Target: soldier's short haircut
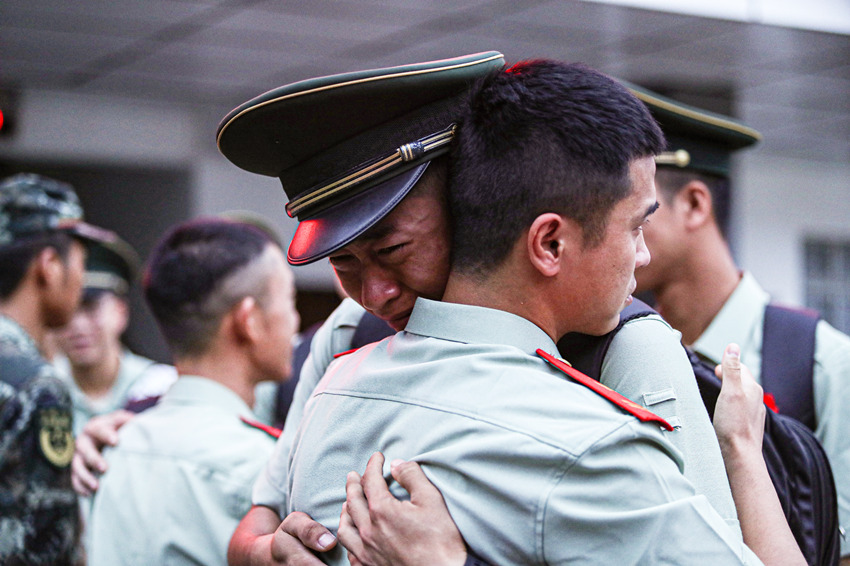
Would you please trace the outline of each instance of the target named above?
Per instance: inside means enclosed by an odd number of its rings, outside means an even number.
[[[266,300],[270,271],[261,259],[269,246],[279,247],[268,234],[253,225],[215,218],[209,218],[186,222],[174,227],[160,242],[150,256],[143,280],[143,289],[146,300],[173,354],[177,358],[202,354],[206,352],[224,316],[233,306],[246,297],[252,296],[261,304]]]
[[[650,157],[664,150],[664,136],[644,104],[612,78],[581,65],[541,60],[521,63],[487,77],[472,91],[469,106],[460,122],[449,182],[449,196],[453,219],[453,268],[468,274],[482,274],[496,267],[506,258],[520,234],[542,213],[553,212],[575,220],[582,228],[585,246],[596,246],[603,238],[610,210],[631,192],[630,166],[637,158]]]
[[[32,261],[46,248],[53,248],[63,261],[67,260],[69,251],[73,237],[67,233],[56,231],[51,231],[20,239],[4,246],[0,247],[0,294],[0,300],[7,300],[19,287]]]

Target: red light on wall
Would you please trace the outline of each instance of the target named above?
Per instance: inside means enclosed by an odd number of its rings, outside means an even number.
[[[0,87],[0,137],[7,137],[11,136],[16,128],[16,122],[15,117],[17,105],[17,97],[16,92],[6,88]]]

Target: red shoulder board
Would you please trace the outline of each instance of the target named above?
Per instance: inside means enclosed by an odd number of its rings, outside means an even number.
[[[352,353],[358,350],[360,348],[356,348],[352,349],[334,354],[333,357],[335,359]]]
[[[569,376],[574,380],[589,388],[636,417],[643,422],[656,422],[669,431],[675,430],[666,420],[655,414],[595,380],[575,369],[565,362],[547,353],[540,348],[535,352],[553,366]]]
[[[279,438],[282,433],[282,430],[242,416],[240,416],[240,420],[247,425],[254,428],[264,431],[275,439]]]

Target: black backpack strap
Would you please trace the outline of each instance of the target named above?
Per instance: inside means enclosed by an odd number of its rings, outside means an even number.
[[[763,334],[761,380],[764,390],[773,395],[780,413],[792,417],[814,430],[816,425],[814,409],[813,390],[814,357],[815,345],[815,332],[819,317],[816,312],[770,304],[765,308]]]
[[[351,345],[351,349],[356,349],[368,344],[379,341],[396,333],[386,322],[369,312],[365,312],[359,321],[352,339]]]
[[[276,395],[273,422],[274,427],[282,429],[286,420],[290,406],[294,397],[294,392],[300,378],[301,371],[310,351],[312,341],[317,331],[321,326],[322,322],[317,322],[312,325],[302,333],[300,341],[293,351],[292,356],[291,378],[278,384]]]
[[[598,381],[601,376],[601,371],[604,358],[616,333],[629,321],[657,313],[654,309],[644,302],[634,298],[632,302],[620,314],[620,322],[614,330],[602,336],[594,336],[578,333],[569,333],[562,337],[557,344],[561,357],[569,362],[572,366],[586,375]]]

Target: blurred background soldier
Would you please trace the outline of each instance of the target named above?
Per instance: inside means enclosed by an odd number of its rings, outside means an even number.
[[[741,347],[741,361],[746,364],[781,414],[795,418],[812,430],[829,457],[838,494],[839,523],[844,530],[850,528],[850,427],[847,406],[850,401],[850,338],[810,311],[790,308],[775,302],[752,274],[736,264],[727,233],[734,191],[732,171],[734,153],[756,143],[762,137],[752,129],[729,118],[691,107],[639,88],[634,93],[645,102],[665,133],[669,151],[661,156],[655,179],[661,206],[644,232],[653,259],[650,264],[635,271],[639,292],[652,292],[658,312],[682,335],[682,341],[710,364],[720,362],[726,342],[735,342]],[[850,540],[841,541],[842,565],[850,565]]]
[[[275,432],[257,422],[252,408],[257,383],[270,380],[281,381],[291,375],[291,342],[300,322],[295,306],[294,281],[281,249],[266,232],[252,225],[217,219],[202,219],[179,224],[165,237],[150,257],[143,285],[145,297],[172,352],[180,376],[156,406],[134,418],[120,430],[120,442],[106,454],[109,464],[93,503],[88,537],[90,565],[145,564],[225,564],[228,541],[240,519],[251,508],[251,486],[274,448]]]
[[[74,436],[78,436],[88,420],[95,416],[126,407],[130,403],[163,394],[178,377],[173,366],[161,364],[132,352],[121,341],[130,321],[130,310],[128,292],[137,274],[140,261],[136,252],[123,240],[116,235],[111,240],[91,247],[87,261],[82,300],[68,325],[57,334],[58,345],[63,356],[58,356],[54,363],[68,384],[71,393],[74,411]]]
[[[74,451],[70,394],[40,351],[48,331],[66,325],[78,305],[83,283],[86,241],[104,240],[106,233],[82,222],[82,210],[77,197],[70,185],[35,175],[20,174],[0,182],[0,355],[0,528],[0,564],[68,564],[78,560],[79,520],[76,497],[72,489],[69,466]]]

